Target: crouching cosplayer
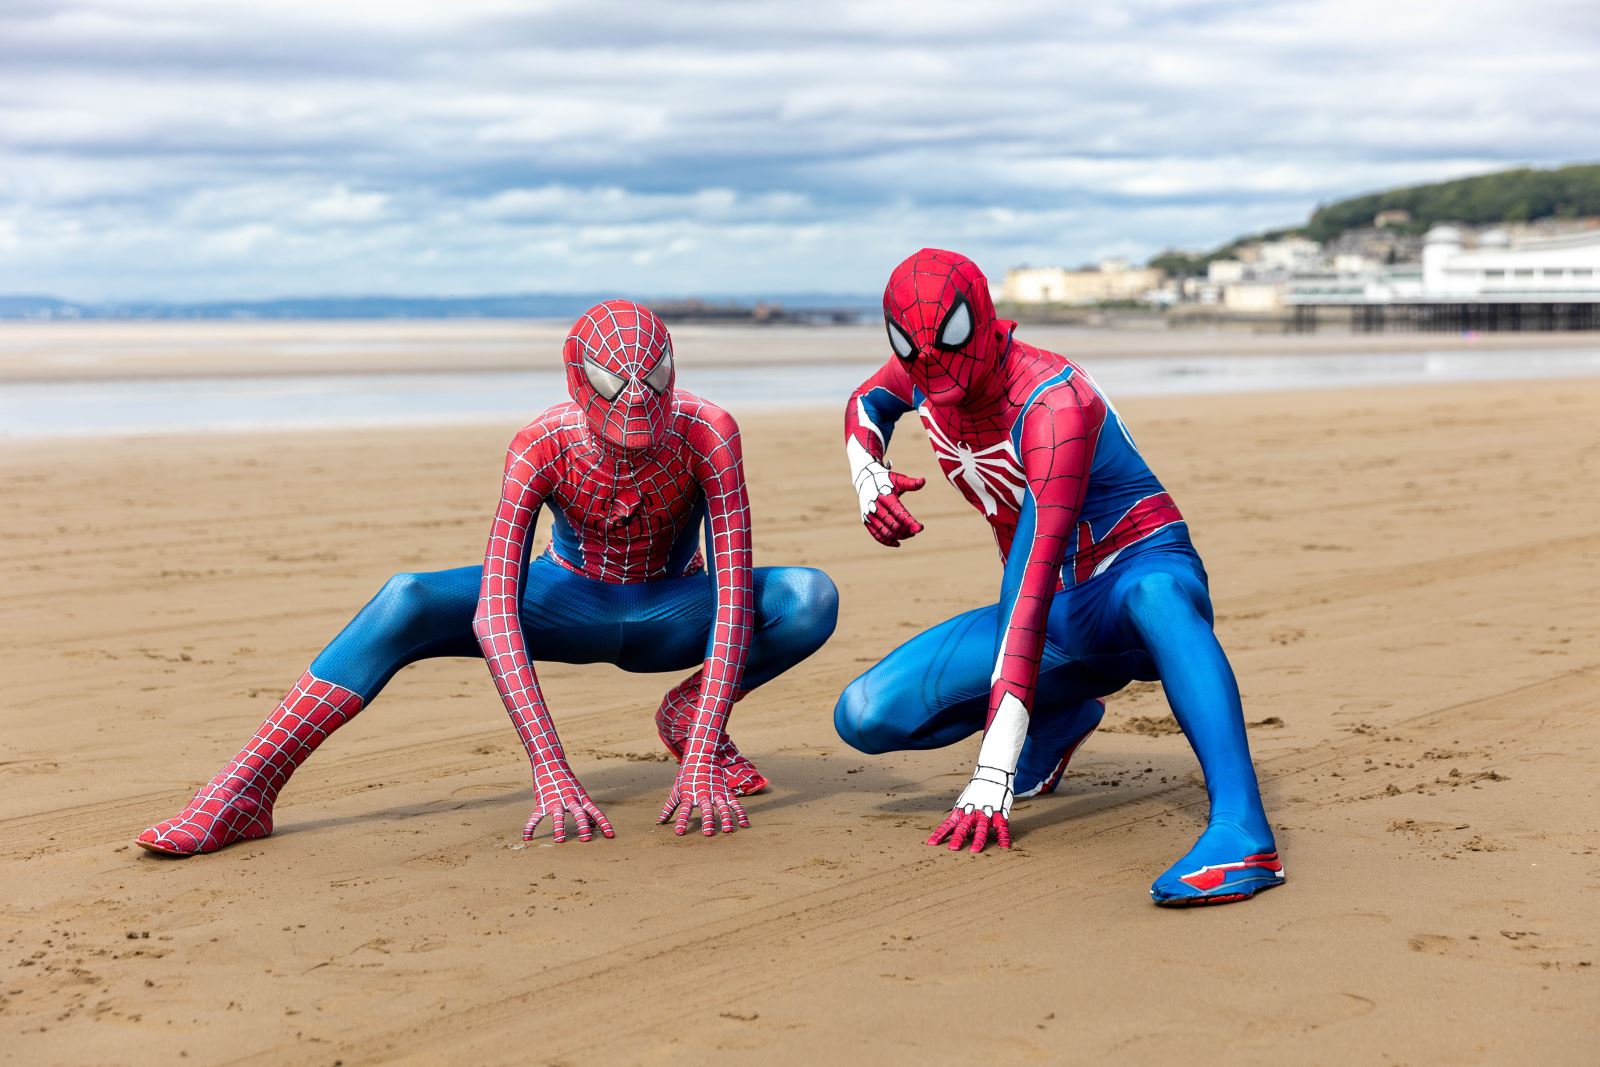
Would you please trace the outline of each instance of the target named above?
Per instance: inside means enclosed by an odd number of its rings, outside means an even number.
[[[1151,886],[1155,903],[1178,906],[1239,901],[1282,882],[1284,873],[1258,791],[1234,675],[1214,632],[1206,575],[1180,511],[1140,455],[1118,413],[1080,366],[1013,337],[1015,324],[996,319],[986,280],[971,259],[927,248],[895,268],[883,304],[892,359],[851,395],[846,412],[846,447],[866,529],[884,545],[897,546],[923,529],[900,498],[924,483],[891,471],[885,455],[896,420],[913,410],[921,417],[944,475],[988,521],[1004,564],[999,601],[945,621],[896,649],[846,688],[836,707],[835,725],[842,739],[866,753],[943,747],[984,731],[972,779],[928,842],[981,851],[991,836],[1009,848],[1012,800],[1054,791],[1075,751],[1101,722],[1103,697],[1138,679],[1161,679],[1173,712],[1202,765],[1211,806],[1208,826],[1195,845]]]
[[[272,833],[275,800],[293,772],[326,738],[369,705],[397,671],[418,659],[483,655],[532,764],[535,800],[524,838],[549,815],[556,842],[565,840],[569,818],[580,841],[615,832],[569,766],[535,675],[534,660],[610,664],[638,673],[695,669],[666,694],[655,716],[662,742],[680,763],[660,818],[684,834],[696,812],[705,835],[749,825],[739,798],[762,790],[768,781],[727,735],[732,704],[816,651],[833,633],[837,592],[825,573],[807,568],[752,568],[750,519],[738,428],[726,410],[676,387],[668,329],[650,310],[625,301],[608,301],[585,312],[565,340],[564,359],[571,400],[543,412],[513,439],[484,565],[393,577],[322,652],[249,742],[176,817],[146,830],[137,840],[145,849],[177,855],[202,853]],[[551,516],[549,547],[529,563],[535,519],[542,510]]]

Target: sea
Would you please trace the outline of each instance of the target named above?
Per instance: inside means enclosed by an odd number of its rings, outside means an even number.
[[[0,384],[0,438],[159,434],[487,422],[517,425],[566,396],[560,371],[536,370],[524,372],[375,373],[248,377],[188,377]],[[1142,396],[1186,396],[1347,386],[1600,376],[1600,345],[1594,348],[1479,351],[1099,358],[1086,367],[1112,399]],[[736,413],[837,405],[877,367],[876,363],[795,363],[741,367],[713,366],[680,370],[680,381]]]

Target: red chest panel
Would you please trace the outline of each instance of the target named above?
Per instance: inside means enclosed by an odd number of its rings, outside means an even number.
[[[922,400],[917,409],[944,475],[989,522],[1003,560],[1010,552],[1028,485],[1012,440],[1013,431],[1035,389],[1070,365],[1064,358],[1015,341],[1008,349],[999,396],[977,411],[968,405],[939,407]]]
[[[925,402],[917,410],[929,435],[935,456],[946,478],[989,522],[1004,553],[1008,548],[1015,531],[1026,489],[1026,482],[1020,462],[1010,440],[1010,426],[994,420],[975,422],[956,409],[935,408]]]
[[[641,582],[665,577],[683,536],[696,537],[699,530],[693,529],[702,490],[692,470],[688,445],[674,438],[642,460],[600,452],[577,431],[563,441],[559,478],[549,501],[562,515],[552,539],[552,554],[560,563],[589,576],[617,583]]]

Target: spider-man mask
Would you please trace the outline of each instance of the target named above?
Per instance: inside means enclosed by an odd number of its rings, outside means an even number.
[[[563,349],[569,393],[584,414],[592,432],[608,444],[625,449],[646,449],[659,443],[665,436],[671,421],[675,378],[670,337],[664,323],[651,311],[627,300],[610,300],[592,307],[579,318],[569,333]]]
[[[1013,324],[996,318],[987,280],[972,260],[955,252],[925,248],[905,260],[893,272],[884,292],[884,310],[890,345],[915,384],[933,405],[946,406],[960,404],[975,387],[980,389],[1001,355]]]

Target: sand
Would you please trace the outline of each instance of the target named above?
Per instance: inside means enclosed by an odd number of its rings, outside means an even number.
[[[672,679],[551,665],[542,672],[575,768],[620,830],[613,842],[522,845],[517,836],[530,803],[526,763],[480,662],[460,660],[414,666],[298,774],[279,805],[278,834],[207,858],[169,862],[130,846],[143,826],[170,815],[232,753],[325,641],[392,571],[472,563],[480,557],[508,426],[4,444],[0,452],[0,662],[5,728],[0,744],[0,975],[0,1059],[20,1063],[1062,1063],[1592,1063],[1600,1011],[1596,803],[1600,739],[1600,380],[1131,401],[1120,406],[1186,513],[1211,570],[1221,635],[1241,678],[1256,756],[1290,881],[1250,903],[1185,913],[1152,908],[1147,883],[1191,843],[1205,811],[1194,762],[1153,685],[1119,695],[1058,796],[1017,804],[1015,851],[956,856],[920,844],[966,778],[975,747],[869,759],[844,747],[830,727],[833,698],[851,677],[928,622],[994,598],[999,574],[981,521],[941,482],[912,499],[928,530],[900,551],[880,549],[856,525],[832,412],[745,416],[760,562],[825,566],[844,594],[840,631],[817,657],[738,707],[732,730],[777,785],[748,804],[754,826],[730,838],[677,840],[652,821],[672,774],[651,731],[650,710]],[[929,473],[927,445],[909,426],[895,445],[901,470]]]

